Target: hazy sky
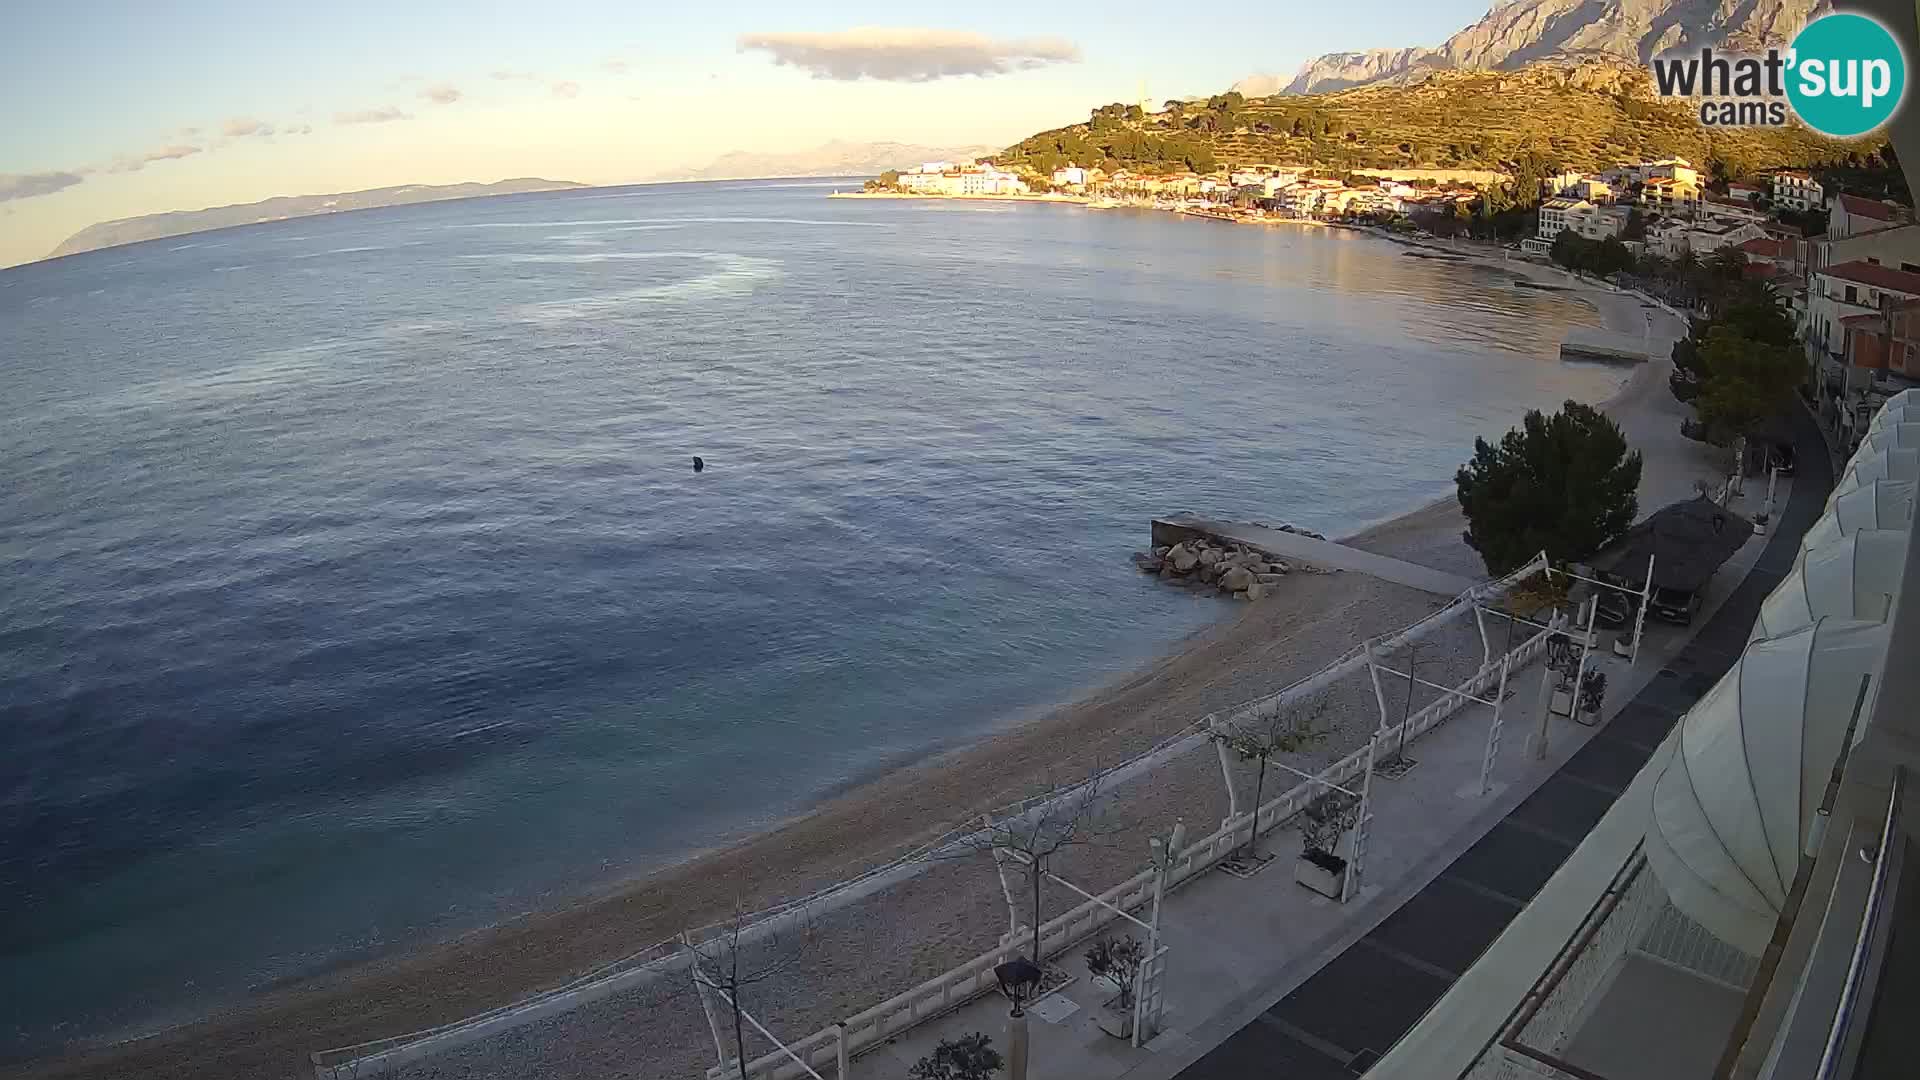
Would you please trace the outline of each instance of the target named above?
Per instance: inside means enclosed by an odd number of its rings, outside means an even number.
[[[69,234],[98,220],[293,194],[527,176],[618,184],[698,165],[727,150],[798,151],[832,139],[999,145],[1083,117],[1093,104],[1136,98],[1142,79],[1152,100],[1218,91],[1251,72],[1289,70],[1327,50],[1435,43],[1483,13],[1486,0],[1354,0],[1334,8],[1298,0],[1212,10],[1215,29],[1176,17],[1181,5],[1158,2],[937,4],[859,3],[442,2],[438,0],[304,2],[11,0],[0,40],[0,97],[7,109],[0,141],[0,266],[41,257]]]

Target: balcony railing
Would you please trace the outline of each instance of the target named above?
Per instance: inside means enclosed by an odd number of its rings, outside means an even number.
[[[1568,940],[1495,1037],[1463,1076],[1463,1080],[1634,1080],[1630,1075],[1607,1076],[1568,1059],[1570,1048],[1630,955],[1639,955],[1728,989],[1743,989],[1753,980],[1757,960],[1716,939],[1671,905],[1637,845]]]

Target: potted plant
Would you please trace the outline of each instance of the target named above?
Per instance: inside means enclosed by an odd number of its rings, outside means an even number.
[[[1607,680],[1606,673],[1591,669],[1584,674],[1580,691],[1580,707],[1582,712],[1597,715],[1600,711],[1603,703]]]
[[[992,1075],[1004,1067],[1002,1056],[992,1048],[990,1036],[976,1032],[953,1039],[942,1040],[930,1054],[919,1059],[910,1069],[908,1076],[914,1080],[991,1080]]]
[[[1301,811],[1298,825],[1303,841],[1303,851],[1296,863],[1295,881],[1322,895],[1337,900],[1343,897],[1347,860],[1335,853],[1341,838],[1354,825],[1359,809],[1358,798],[1344,791],[1333,789],[1327,791]]]
[[[1145,945],[1130,936],[1123,935],[1116,938],[1103,938],[1089,947],[1085,954],[1087,969],[1094,979],[1112,984],[1117,992],[1104,1003],[1097,1021],[1102,1030],[1115,1037],[1131,1038],[1133,1030],[1136,980],[1141,967],[1147,960]]]

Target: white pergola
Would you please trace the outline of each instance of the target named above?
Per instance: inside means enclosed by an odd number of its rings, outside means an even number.
[[[1756,956],[1765,950],[1805,852],[1817,841],[1831,777],[1872,697],[1886,649],[1885,624],[1825,619],[1784,636],[1750,643],[1739,661],[1682,719],[1669,740],[1670,755],[1653,788],[1644,848],[1650,865],[1674,905],[1721,940]]]
[[[1749,639],[1782,637],[1827,617],[1883,622],[1903,578],[1909,533],[1903,530],[1866,529],[1857,531],[1801,553],[1793,569],[1763,603]]]
[[[1802,539],[1801,550],[1805,552],[1862,529],[1910,530],[1914,514],[1916,490],[1920,485],[1911,480],[1878,480],[1860,486],[1832,500],[1825,514],[1812,525]]]

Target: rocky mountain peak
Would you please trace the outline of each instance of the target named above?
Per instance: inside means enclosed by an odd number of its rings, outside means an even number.
[[[1513,69],[1543,59],[1609,58],[1640,63],[1669,50],[1701,48],[1759,49],[1770,43],[1784,44],[1809,20],[1832,9],[1828,0],[1512,0],[1494,5],[1487,14],[1434,48],[1420,47],[1329,53],[1308,61],[1279,91],[1287,93],[1316,93],[1420,78],[1433,71],[1451,69]],[[1273,76],[1252,76],[1243,85],[1265,78],[1278,85]]]

